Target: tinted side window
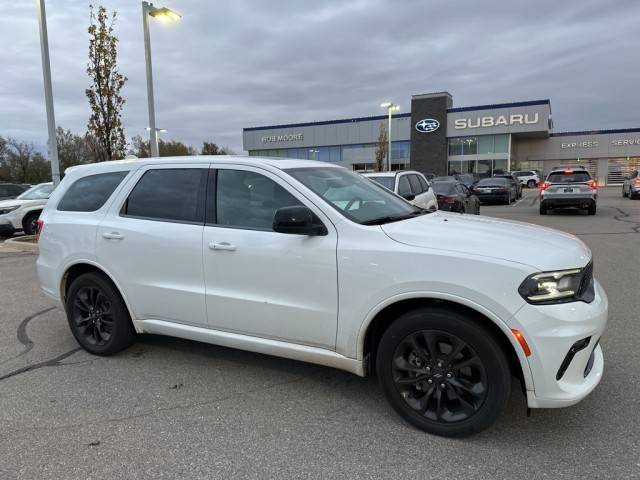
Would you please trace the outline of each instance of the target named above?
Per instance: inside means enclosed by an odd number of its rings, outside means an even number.
[[[411,189],[407,175],[403,175],[399,178],[398,183],[398,194],[401,196],[411,195]]]
[[[263,175],[251,171],[219,169],[217,173],[216,204],[216,225],[229,226],[252,229],[272,230],[273,221],[275,212],[278,208],[302,204],[286,190],[272,180]]]
[[[422,188],[422,191],[427,191],[428,189],[428,184],[425,179],[421,176],[418,175],[417,177],[419,181]]]
[[[76,180],[68,189],[59,203],[57,209],[61,211],[90,212],[95,211],[101,208],[117,187],[127,175],[129,171],[123,171],[119,172],[112,172],[87,176]]]
[[[408,175],[412,191],[414,195],[417,195],[422,193],[422,188],[417,175],[411,174],[412,175]]]
[[[8,188],[9,187],[0,185],[0,197],[5,197],[10,196],[10,193]]]
[[[147,171],[138,182],[130,194],[121,212],[125,215],[150,219],[191,223],[204,223],[204,202],[208,169],[200,168],[180,169],[155,169]]]

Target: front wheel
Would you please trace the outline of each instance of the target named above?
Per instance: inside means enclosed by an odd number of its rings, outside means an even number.
[[[536,183],[535,180],[529,180],[527,183],[527,187],[530,188],[534,188],[536,187]]]
[[[126,306],[115,286],[103,276],[97,273],[87,273],[80,276],[72,282],[66,297],[66,312],[71,331],[78,342],[83,348],[91,353],[99,355],[112,355],[126,348],[132,344],[135,338],[135,332]]]
[[[23,231],[25,235],[35,235],[37,232],[37,222],[40,216],[40,212],[33,212],[26,215],[23,220]]]
[[[472,319],[461,313],[443,308],[427,307],[407,312],[396,320],[387,330],[380,341],[376,358],[376,367],[380,383],[387,399],[400,416],[416,427],[429,433],[449,437],[461,437],[477,433],[494,423],[509,398],[511,383],[511,373],[507,359],[500,346],[488,332]]]

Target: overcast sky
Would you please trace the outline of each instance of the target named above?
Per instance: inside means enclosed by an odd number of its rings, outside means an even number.
[[[455,106],[550,98],[556,131],[640,127],[640,38],[639,34],[640,2],[592,0],[465,1],[449,0],[333,0],[327,1],[263,0],[167,0],[167,4],[184,14],[181,22],[171,25],[151,23],[157,125],[169,131],[163,136],[198,146],[206,139],[242,152],[242,127],[382,114],[379,103],[389,100],[400,104],[408,112],[412,94],[447,90],[453,95]],[[4,1],[0,23],[0,135],[16,137],[43,145],[46,141],[46,121],[35,1]],[[83,134],[88,116],[86,63],[89,2],[78,0],[48,0],[47,9],[56,119],[57,124]],[[146,134],[147,109],[140,1],[102,1],[103,6],[118,12],[119,62],[121,72],[129,78],[123,91],[126,102],[123,117],[127,137]]]

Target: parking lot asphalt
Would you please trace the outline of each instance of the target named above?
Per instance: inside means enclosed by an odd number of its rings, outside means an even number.
[[[508,407],[494,427],[472,438],[453,440],[427,435],[407,425],[387,406],[374,378],[361,378],[337,370],[220,347],[157,336],[142,337],[136,345],[112,358],[95,357],[79,349],[68,329],[64,315],[39,291],[33,254],[0,251],[0,478],[369,478],[508,479],[640,478],[640,206],[640,202],[621,198],[619,188],[603,188],[595,218],[575,211],[539,216],[536,191],[525,191],[525,198],[512,206],[482,206],[481,214],[546,225],[578,235],[594,251],[596,275],[608,293],[610,304],[609,327],[602,341],[605,354],[605,376],[597,389],[580,404],[566,409],[534,410],[528,419],[523,394],[515,387]]]

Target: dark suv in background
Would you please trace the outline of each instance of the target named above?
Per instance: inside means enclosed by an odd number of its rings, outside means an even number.
[[[25,185],[9,183],[0,183],[0,200],[14,199],[25,191],[31,186]]]

